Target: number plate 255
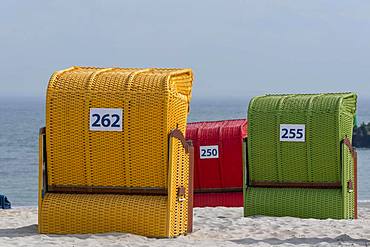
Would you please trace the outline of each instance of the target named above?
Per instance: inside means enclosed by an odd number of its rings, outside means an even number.
[[[90,108],[90,131],[122,131],[122,123],[123,109],[117,108]]]
[[[289,142],[305,142],[305,125],[303,124],[280,124],[280,141]]]

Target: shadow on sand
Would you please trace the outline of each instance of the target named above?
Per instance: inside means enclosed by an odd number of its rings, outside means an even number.
[[[38,231],[38,227],[37,223],[32,225],[16,228],[14,228],[0,229],[0,238],[3,237],[14,238],[18,237],[35,236],[42,236],[55,237],[57,238],[62,236],[66,236],[67,235],[51,234],[39,234]],[[90,234],[68,234],[68,237],[76,238],[81,239],[87,239],[91,237],[92,236],[97,236],[101,235],[108,236],[127,235],[124,233],[116,233],[111,233]]]
[[[297,245],[299,244],[303,244],[314,245],[322,243],[335,244],[353,244],[365,246],[370,246],[370,240],[368,239],[356,239],[351,237],[346,234],[342,234],[334,238],[324,237],[326,238],[295,238],[297,237],[282,240],[280,239],[274,238],[270,238],[261,240],[257,240],[252,238],[247,238],[235,240],[228,240],[230,241],[239,244],[249,245],[262,244],[264,243],[272,245],[289,244]]]
[[[19,237],[30,236],[37,235],[38,233],[37,228],[37,224],[35,224],[31,225],[17,228],[14,228],[0,229],[0,237],[10,237],[8,238]]]

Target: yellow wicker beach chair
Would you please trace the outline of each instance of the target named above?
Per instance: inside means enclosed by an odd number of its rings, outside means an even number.
[[[68,69],[54,73],[49,82],[46,105],[46,127],[41,129],[39,138],[40,152],[39,183],[39,232],[59,234],[118,232],[125,232],[154,237],[172,237],[192,232],[192,172],[193,148],[190,142],[185,142],[184,135],[191,94],[193,76],[191,69],[130,69],[112,68],[106,69],[86,67],[73,67]]]

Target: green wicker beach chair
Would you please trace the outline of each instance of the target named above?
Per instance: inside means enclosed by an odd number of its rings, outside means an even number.
[[[339,93],[337,94],[269,95],[253,98],[249,104],[248,117],[249,124],[248,131],[249,135],[247,145],[246,162],[244,174],[244,216],[258,215],[281,216],[290,216],[308,218],[355,218],[357,214],[356,152],[351,145],[354,114],[356,110],[356,95],[352,93]]]

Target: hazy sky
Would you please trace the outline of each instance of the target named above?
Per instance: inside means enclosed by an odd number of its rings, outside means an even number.
[[[222,0],[163,1],[157,0],[140,1],[110,0],[92,1],[60,0],[28,1],[2,0],[0,4],[0,97],[13,96],[30,96],[43,97],[49,77],[53,71],[76,65],[115,67],[192,67],[195,73],[194,98],[226,98],[269,93],[356,91],[363,97],[370,97],[370,1],[342,1],[338,0],[328,1],[288,1],[278,0],[272,1]]]

